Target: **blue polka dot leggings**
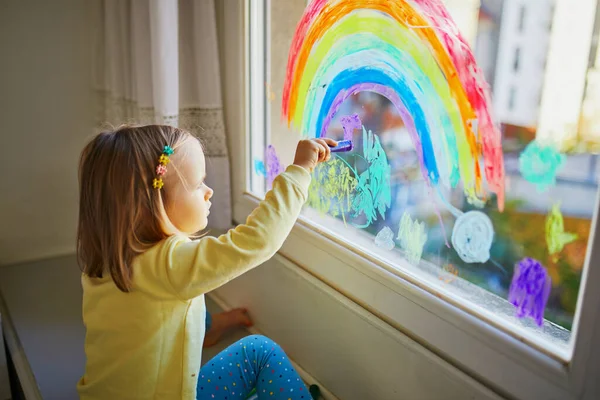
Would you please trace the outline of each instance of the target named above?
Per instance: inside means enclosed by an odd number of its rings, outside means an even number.
[[[259,400],[311,400],[311,395],[281,347],[270,339],[261,335],[251,335],[233,344],[220,353],[201,368],[197,385],[197,400],[229,400],[238,399],[245,400],[255,387]]]

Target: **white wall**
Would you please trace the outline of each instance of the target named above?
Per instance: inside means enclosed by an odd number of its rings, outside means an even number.
[[[248,308],[257,328],[280,344],[292,359],[319,381],[339,399],[348,400],[390,400],[403,399],[420,400],[455,399],[500,400],[496,394],[420,345],[414,340],[398,331],[287,260],[277,256],[261,266],[247,273],[215,291],[216,295],[230,306],[242,306]]]
[[[75,248],[75,233],[77,217],[77,167],[79,152],[92,131],[93,111],[93,100],[90,83],[91,65],[91,51],[87,41],[90,28],[88,8],[90,2],[75,0],[31,1],[4,0],[0,2],[0,124],[2,167],[0,182],[0,265],[72,252]]]

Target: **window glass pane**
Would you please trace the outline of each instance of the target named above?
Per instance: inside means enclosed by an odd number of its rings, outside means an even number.
[[[306,217],[332,231],[350,245],[384,258],[400,269],[417,271],[439,290],[458,295],[473,307],[483,307],[517,327],[529,329],[560,346],[566,346],[570,336],[596,201],[599,166],[596,155],[588,153],[600,131],[597,111],[600,107],[598,94],[600,57],[591,38],[599,27],[589,32],[589,47],[583,57],[591,63],[571,80],[582,87],[578,104],[568,103],[579,110],[573,138],[586,145],[577,152],[551,154],[536,146],[535,139],[553,132],[542,127],[556,123],[552,109],[553,96],[546,66],[555,64],[562,55],[549,53],[550,40],[558,40],[561,32],[552,30],[555,13],[569,11],[554,7],[554,1],[492,0],[448,1],[448,9],[472,46],[476,59],[492,89],[494,112],[501,126],[503,154],[506,174],[504,211],[499,211],[497,196],[491,195],[480,202],[467,199],[461,185],[432,190],[424,180],[419,156],[402,114],[388,98],[369,91],[358,92],[343,102],[328,128],[327,136],[342,140],[349,123],[342,118],[357,114],[365,130],[350,129],[355,146],[353,152],[336,154],[334,161],[319,169],[314,176]],[[272,147],[266,154],[276,154],[281,165],[290,165],[300,132],[288,127],[281,115],[282,96],[289,50],[296,27],[306,6],[306,0],[268,1],[267,63],[265,85],[267,126],[266,139],[261,132],[252,132],[252,140],[266,140]],[[542,327],[538,327],[534,318],[517,318],[518,310],[509,303],[511,282],[518,282],[517,265],[522,271],[545,271],[530,283],[543,299],[545,287],[549,289]],[[530,177],[537,157],[553,156],[556,168],[555,182]],[[264,176],[265,159],[251,161],[255,177]],[[518,293],[513,291],[512,301],[523,305]],[[338,223],[319,217],[316,211],[334,218]],[[326,90],[327,83],[309,90]],[[544,309],[543,300],[533,307]],[[383,183],[389,174],[389,187]]]

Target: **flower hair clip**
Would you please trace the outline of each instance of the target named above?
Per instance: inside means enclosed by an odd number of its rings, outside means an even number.
[[[157,176],[153,180],[153,188],[159,190],[163,187],[164,183],[161,177],[168,171],[166,166],[170,161],[169,156],[173,154],[174,150],[170,146],[166,145],[163,149],[163,151],[159,158],[159,163],[156,167],[155,171]]]

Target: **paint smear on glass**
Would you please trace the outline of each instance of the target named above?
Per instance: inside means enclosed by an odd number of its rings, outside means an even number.
[[[394,236],[394,232],[388,227],[386,226],[380,230],[376,236],[374,240],[375,244],[379,247],[383,248],[387,250],[391,250],[395,247]]]
[[[492,222],[486,214],[478,211],[470,211],[457,218],[453,228],[451,241],[453,246],[457,253],[464,262],[471,263],[485,263],[490,257],[490,249],[493,241],[494,233]]]
[[[368,166],[366,170],[359,175],[355,194],[352,206],[354,213],[354,217],[364,215],[366,219],[365,223],[356,227],[364,228],[368,227],[372,222],[376,220],[378,214],[384,219],[386,210],[390,207],[391,201],[391,191],[390,182],[391,168],[389,164],[385,153],[377,136],[363,127],[363,159],[367,162]]]
[[[265,94],[268,101],[268,102],[272,102],[275,98],[275,94],[270,83],[266,82],[265,83]]]
[[[559,260],[557,256],[563,249],[565,245],[577,240],[577,234],[565,232],[564,229],[564,221],[563,216],[560,210],[560,204],[554,204],[546,220],[546,240],[549,253],[555,261]]]
[[[340,216],[346,224],[346,214],[350,212],[354,193],[357,183],[348,166],[337,157],[329,162],[319,164],[313,174],[313,178],[309,190],[307,203],[311,207],[322,213],[327,213],[335,217]]]
[[[340,121],[344,131],[344,140],[353,140],[353,134],[354,130],[361,129],[362,123],[357,113],[352,115],[344,116],[340,118]]]
[[[551,279],[547,272],[546,268],[537,260],[530,258],[525,258],[516,265],[512,281],[509,290],[509,295],[508,300],[516,307],[517,317],[521,318],[530,317],[535,320],[538,326],[542,326],[545,308],[548,300],[552,284]]]
[[[445,264],[442,268],[438,277],[441,280],[446,284],[453,282],[458,276],[459,273],[458,270],[453,264],[449,263],[450,264]]]
[[[405,212],[402,217],[400,222],[398,235],[397,237],[400,241],[400,246],[405,252],[406,257],[412,265],[418,265],[421,258],[422,252],[427,239],[426,228],[424,223],[421,223],[416,220],[413,221],[411,217]]]
[[[284,167],[281,163],[278,157],[275,149],[273,145],[268,145],[266,152],[266,166],[267,182],[269,190],[272,186],[273,181],[278,175],[284,171]]]
[[[479,208],[481,209],[485,207],[486,201],[485,199],[481,199],[475,196],[471,195],[467,195],[466,198],[467,202],[477,208]]]
[[[260,176],[266,176],[266,171],[264,162],[261,160],[255,160],[254,163],[254,167],[256,174],[258,174]]]
[[[536,141],[532,141],[519,156],[519,168],[522,176],[528,181],[536,185],[538,191],[544,191],[556,183],[556,175],[558,171],[563,165],[566,159],[565,155],[558,152],[554,147],[542,145]]]

